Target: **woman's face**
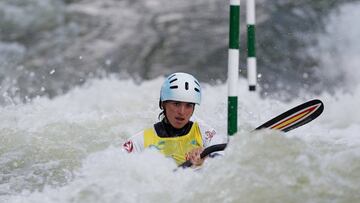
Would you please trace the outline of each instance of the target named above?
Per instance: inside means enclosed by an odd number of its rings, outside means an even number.
[[[179,129],[185,126],[189,121],[190,117],[191,117],[194,110],[194,103],[183,102],[173,101],[167,101],[163,103],[163,107],[165,110],[167,119],[173,127]]]

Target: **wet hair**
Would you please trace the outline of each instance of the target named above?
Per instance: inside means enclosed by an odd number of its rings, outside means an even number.
[[[160,100],[162,99],[159,99],[159,107],[162,111],[159,113],[158,118],[160,120],[161,120],[166,117],[165,110],[162,105],[164,103]]]

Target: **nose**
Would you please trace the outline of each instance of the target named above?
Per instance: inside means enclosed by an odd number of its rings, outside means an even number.
[[[185,105],[183,105],[183,104],[179,106],[178,111],[179,114],[182,115],[184,114],[186,109],[184,108],[186,108]]]

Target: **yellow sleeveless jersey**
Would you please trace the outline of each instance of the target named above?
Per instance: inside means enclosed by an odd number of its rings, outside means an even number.
[[[195,148],[203,147],[203,143],[200,130],[197,122],[194,122],[188,134],[182,136],[176,137],[167,137],[163,138],[158,136],[154,128],[149,128],[144,131],[144,148],[153,147],[157,149],[167,157],[172,157],[176,162],[179,165],[186,161],[185,154]]]

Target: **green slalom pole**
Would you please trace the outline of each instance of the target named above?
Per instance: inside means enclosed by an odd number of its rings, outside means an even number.
[[[237,131],[237,111],[238,101],[237,92],[239,65],[239,30],[240,24],[239,26],[240,14],[240,0],[230,0],[230,5],[229,28],[229,38],[228,61],[228,135],[234,135]]]
[[[248,80],[249,86],[249,90],[251,91],[255,91],[256,89],[257,77],[257,70],[255,46],[255,0],[247,0],[247,10],[246,14],[247,22],[247,45],[248,49],[247,68]]]

